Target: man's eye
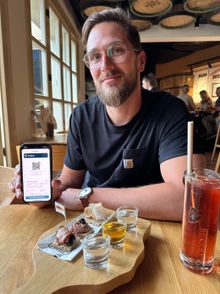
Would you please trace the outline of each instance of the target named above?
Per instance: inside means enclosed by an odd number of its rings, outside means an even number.
[[[115,47],[111,47],[109,50],[109,55],[112,56],[117,56],[123,54],[124,54],[125,50],[124,47],[118,46],[113,46]]]
[[[93,54],[92,53],[89,57],[89,61],[92,62],[97,62],[101,59],[101,55],[97,53]]]

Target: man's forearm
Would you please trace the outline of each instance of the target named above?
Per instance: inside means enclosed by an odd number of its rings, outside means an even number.
[[[73,170],[69,168],[65,165],[64,164],[62,172],[59,178],[61,181],[62,185],[62,189],[65,190],[68,188],[81,188],[85,172],[85,170]]]
[[[96,202],[102,202],[104,207],[109,208],[114,210],[123,205],[130,205],[138,207],[139,211],[139,216],[146,218],[152,219],[181,221],[182,217],[183,204],[184,190],[184,186],[175,186],[174,184],[164,183],[132,188],[94,188],[93,190],[94,192],[89,199],[89,203]]]

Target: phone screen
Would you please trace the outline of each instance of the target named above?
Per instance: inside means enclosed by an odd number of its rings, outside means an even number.
[[[22,181],[23,193],[24,201],[29,202],[47,201],[51,200],[52,195],[51,184],[52,177],[51,176],[51,148],[47,147],[39,148],[41,147],[34,148],[30,146],[25,146],[21,147],[21,152],[22,174]]]

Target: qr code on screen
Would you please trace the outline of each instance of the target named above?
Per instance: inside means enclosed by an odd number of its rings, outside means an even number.
[[[32,170],[40,170],[40,162],[32,162]]]

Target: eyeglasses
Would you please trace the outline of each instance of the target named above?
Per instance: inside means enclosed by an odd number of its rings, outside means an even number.
[[[106,54],[108,58],[109,58],[111,62],[116,64],[123,63],[126,57],[127,53],[128,50],[132,50],[136,52],[140,52],[140,50],[132,48],[127,48],[124,43],[118,42],[116,43],[110,44],[106,49]],[[86,66],[90,69],[96,69],[100,67],[102,60],[103,53],[99,51],[93,50],[92,51],[85,53],[83,61],[84,61]]]

